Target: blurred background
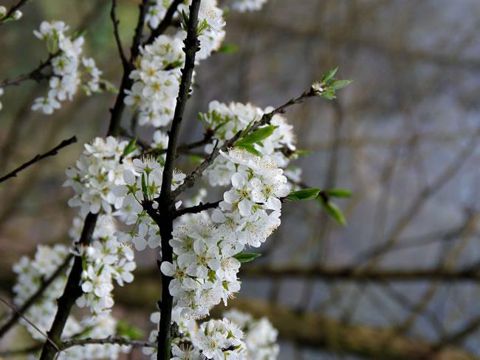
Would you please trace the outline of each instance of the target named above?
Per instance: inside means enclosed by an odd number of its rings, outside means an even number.
[[[260,316],[267,316],[280,331],[282,359],[480,359],[480,268],[479,221],[480,61],[480,2],[476,0],[270,0],[262,11],[249,14],[228,13],[226,43],[239,48],[235,52],[214,55],[197,69],[196,88],[189,105],[183,141],[200,139],[202,130],[195,113],[206,110],[211,100],[250,102],[262,107],[279,105],[304,91],[328,69],[339,66],[339,78],[354,80],[333,103],[315,99],[288,111],[287,117],[298,135],[298,147],[313,152],[296,162],[303,170],[304,184],[325,188],[339,187],[352,189],[353,198],[339,201],[349,224],[342,228],[325,215],[315,203],[285,204],[282,226],[261,250],[263,256],[242,270],[242,292],[231,304]],[[50,117],[29,111],[34,98],[44,93],[47,84],[30,82],[6,90],[0,115],[0,175],[54,146],[61,140],[76,134],[79,142],[0,186],[0,293],[7,299],[14,277],[10,266],[24,254],[33,254],[36,244],[69,243],[67,232],[75,212],[66,205],[71,191],[62,187],[65,167],[73,165],[82,150],[82,144],[105,133],[114,96],[106,93],[89,98],[80,96]],[[24,19],[0,27],[0,80],[30,71],[49,55],[31,32],[44,20],[64,20],[74,29],[86,29],[86,54],[94,57],[108,80],[118,86],[122,71],[113,40],[109,1],[32,0],[23,8]],[[148,313],[153,310],[160,291],[155,268],[155,254],[141,254],[137,258],[142,265],[138,272],[139,281],[118,291],[116,316],[138,325],[149,334]],[[129,47],[137,15],[137,1],[119,0],[120,31],[125,45]],[[0,346],[12,344],[22,332],[11,332]],[[142,359],[137,351],[129,358]]]

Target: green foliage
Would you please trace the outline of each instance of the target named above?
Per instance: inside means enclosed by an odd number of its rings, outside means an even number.
[[[319,200],[323,208],[329,216],[339,223],[340,225],[345,226],[347,225],[346,219],[343,213],[337,205],[331,202],[328,198],[322,197],[320,197]]]
[[[285,199],[293,201],[314,200],[318,200],[322,207],[326,212],[332,218],[341,225],[344,226],[347,224],[345,216],[337,205],[331,201],[331,198],[347,198],[351,196],[351,191],[347,189],[333,188],[335,189],[322,190],[318,188],[307,188],[291,192]]]
[[[325,192],[327,196],[337,198],[349,198],[352,196],[352,192],[350,190],[346,189],[336,188],[332,188],[334,189],[330,189],[323,191]]]
[[[341,89],[347,86],[351,83],[351,80],[339,80],[335,79],[338,69],[338,67],[328,71],[322,78],[320,82],[316,82],[312,84],[311,91],[317,95],[322,97],[328,100],[332,100],[336,98],[336,91]]]
[[[267,125],[256,130],[245,136],[236,142],[235,146],[242,148],[249,152],[258,156],[262,155],[255,149],[254,145],[257,144],[262,145],[262,141],[271,136],[276,128],[276,126],[271,125]]]
[[[123,152],[122,157],[125,157],[137,150],[136,138],[132,138],[134,139],[131,139],[125,148]]]
[[[291,192],[287,197],[288,200],[296,201],[301,200],[312,200],[316,199],[319,195],[321,191],[320,189],[316,188],[305,188],[307,189],[303,189],[296,191]]]
[[[127,338],[133,340],[138,340],[143,339],[144,335],[143,331],[139,328],[123,320],[119,320],[117,323],[116,328],[116,332],[118,336]]]
[[[252,261],[256,259],[262,255],[258,253],[252,253],[242,252],[235,255],[233,256],[241,263],[247,263]]]

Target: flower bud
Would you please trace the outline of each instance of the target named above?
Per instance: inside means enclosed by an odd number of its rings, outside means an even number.
[[[22,18],[23,14],[20,10],[16,10],[12,15],[12,18],[15,20],[20,20],[18,19]]]
[[[5,17],[7,13],[7,8],[4,6],[0,6],[0,19]]]

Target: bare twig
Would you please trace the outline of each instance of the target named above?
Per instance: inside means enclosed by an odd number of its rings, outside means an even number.
[[[112,336],[112,337],[101,338],[97,339],[93,338],[79,339],[72,339],[63,341],[60,347],[61,351],[75,346],[82,346],[94,344],[98,344],[103,345],[108,344],[125,345],[133,347],[154,347],[155,345],[150,343],[146,341],[139,341],[121,337],[116,337]]]
[[[0,331],[0,338],[2,338],[15,323],[21,318],[22,314],[26,313],[31,306],[41,297],[44,292],[58,276],[64,272],[70,263],[73,256],[70,254],[64,261],[48,278],[44,279],[42,283],[34,293],[25,302],[22,306],[15,310],[10,318],[1,326]]]
[[[211,209],[218,207],[218,206],[221,201],[218,201],[214,202],[201,203],[198,205],[186,208],[182,208],[176,211],[174,217],[179,217],[186,214],[191,214],[198,213]]]
[[[169,7],[164,17],[158,26],[158,27],[153,30],[145,43],[145,44],[152,43],[155,39],[155,38],[164,33],[171,23],[179,5],[184,1],[182,0],[174,0]]]
[[[250,134],[261,126],[268,124],[275,115],[283,113],[291,106],[302,102],[306,99],[311,97],[316,96],[311,90],[304,92],[299,96],[288,101],[270,112],[263,115],[261,119],[256,122],[249,128],[245,131],[240,130],[231,138],[225,141],[222,146],[216,147],[208,157],[191,173],[185,178],[183,183],[172,193],[173,198],[175,198],[181,193],[187,189],[190,188],[196,183],[197,179],[201,177],[203,173],[213,162],[217,158],[221,152],[228,150],[231,147],[243,136]]]
[[[110,15],[112,21],[113,27],[113,31],[115,40],[117,47],[124,69],[128,67],[129,63],[124,52],[119,32],[119,21],[116,14],[117,2],[116,0],[112,0]]]
[[[6,79],[0,82],[0,88],[4,88],[10,86],[15,86],[19,85],[23,82],[29,80],[39,81],[48,78],[49,76],[44,74],[42,71],[51,65],[51,61],[58,55],[59,52],[49,55],[47,59],[41,62],[36,68],[29,72],[15,77],[11,79]]]
[[[76,142],[77,138],[74,136],[70,138],[65,140],[64,140],[59,144],[55,147],[49,151],[43,154],[38,154],[33,158],[12,171],[4,176],[0,177],[0,183],[1,183],[11,178],[16,177],[18,173],[32,165],[48,157],[51,157],[57,155],[59,150]]]

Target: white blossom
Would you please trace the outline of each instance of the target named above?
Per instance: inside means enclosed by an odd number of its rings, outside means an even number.
[[[94,92],[100,91],[99,85],[101,72],[96,66],[93,59],[82,57],[83,50],[84,38],[80,36],[73,38],[67,34],[69,27],[62,21],[45,22],[45,21],[41,23],[39,30],[35,30],[34,34],[37,38],[46,42],[49,51],[53,58],[51,59],[52,75],[49,81],[49,90],[47,95],[37,98],[32,106],[32,110],[37,111],[41,111],[45,114],[51,114],[61,107],[61,102],[66,101],[71,101],[82,83],[87,96]]]

